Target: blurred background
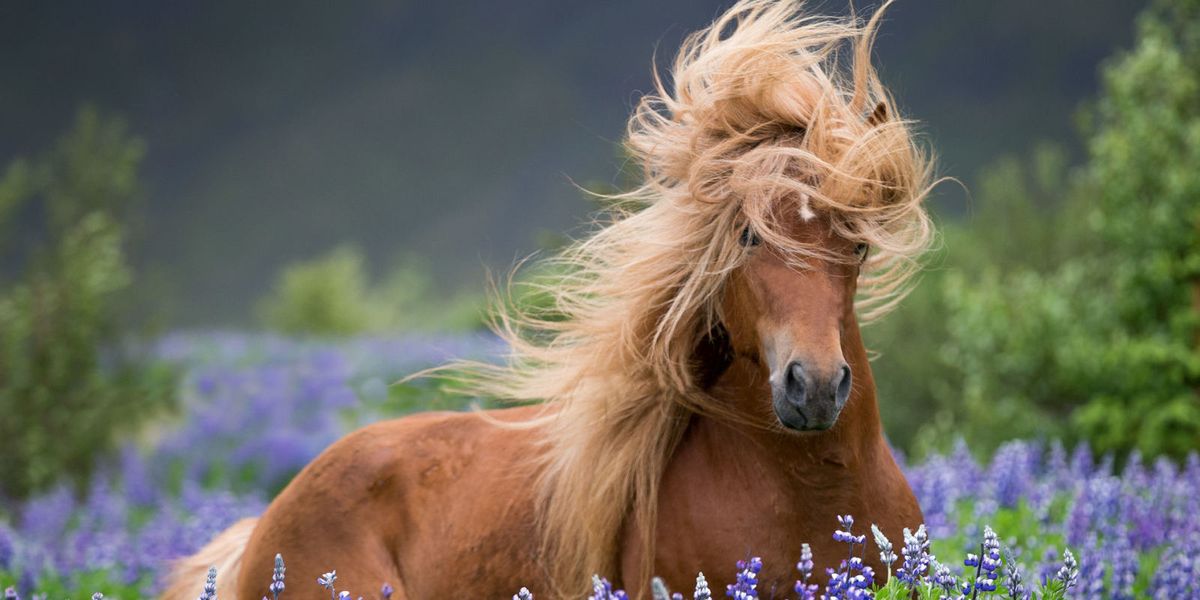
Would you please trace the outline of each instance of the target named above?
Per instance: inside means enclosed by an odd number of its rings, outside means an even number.
[[[19,497],[52,485],[64,473],[90,473],[98,455],[186,404],[190,373],[152,344],[182,332],[250,332],[306,341],[368,336],[480,336],[486,271],[505,273],[515,260],[584,233],[596,206],[577,187],[611,191],[628,181],[620,145],[625,117],[650,84],[653,56],[666,65],[684,34],[708,24],[729,1],[461,2],[7,2],[0,5],[0,412],[0,436],[16,458],[0,468],[5,493]],[[918,288],[899,312],[867,329],[889,438],[914,457],[946,448],[962,437],[980,455],[1013,437],[1089,441],[1101,451],[1183,455],[1200,437],[1200,356],[1197,352],[1200,119],[1195,1],[1047,0],[1037,3],[906,0],[890,9],[876,51],[883,78],[940,158],[940,172],[962,183],[941,185],[931,203],[944,235]],[[842,2],[813,3],[814,12],[845,13]],[[382,392],[394,400],[410,393],[403,386]]]

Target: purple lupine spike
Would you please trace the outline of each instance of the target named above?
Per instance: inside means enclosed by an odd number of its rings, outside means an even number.
[[[879,551],[880,560],[888,570],[889,576],[891,572],[891,566],[898,559],[891,542],[877,525],[872,524],[871,528],[875,543]]]
[[[1110,594],[1113,600],[1132,600],[1134,596],[1134,585],[1137,578],[1139,564],[1138,555],[1129,542],[1128,538],[1124,536],[1118,536],[1110,548],[1109,561],[1112,567],[1111,584]]]
[[[738,573],[734,584],[729,584],[725,595],[736,600],[745,600],[758,597],[757,587],[758,579],[758,574],[761,570],[763,564],[760,557],[753,557],[748,561],[737,560]]]
[[[903,529],[905,544],[901,551],[904,558],[903,566],[897,570],[897,576],[911,589],[917,587],[928,572],[931,558],[928,552],[930,544],[924,524],[921,524],[915,533],[907,528]]]
[[[1005,576],[1005,586],[1009,600],[1029,600],[1030,596],[1030,592],[1024,584],[1022,570],[1020,566],[1016,561],[1012,552],[1006,549]]]
[[[212,566],[208,571],[204,588],[202,593],[199,597],[199,600],[216,600],[217,596],[216,582],[217,570],[215,566]]]
[[[16,547],[15,534],[6,523],[0,522],[0,570],[5,570],[11,568],[16,554]]]
[[[651,595],[653,600],[671,600],[672,595],[666,585],[665,581],[661,578],[656,576],[651,579]]]
[[[274,600],[278,600],[279,596],[285,588],[284,582],[286,569],[281,554],[276,554],[272,576],[272,582],[268,588]]]
[[[337,600],[337,594],[334,587],[337,577],[335,569],[318,578],[317,581],[319,584],[330,592],[331,600]]]
[[[697,577],[693,596],[693,600],[711,600],[712,596],[711,592],[704,574],[700,572]]]
[[[1078,568],[1078,564],[1074,556],[1068,548],[1063,551],[1062,566],[1055,575],[1056,579],[1062,583],[1064,592],[1070,589],[1076,585],[1079,573]]]
[[[594,600],[627,600],[627,594],[622,590],[613,590],[611,583],[607,579],[602,578],[597,575],[593,575],[593,595],[588,598]]]
[[[980,591],[991,592],[996,591],[996,581],[999,575],[999,569],[1002,565],[999,539],[994,530],[989,526],[985,526],[984,537],[980,559],[980,575],[975,585]]]
[[[934,560],[932,563],[932,574],[930,580],[933,585],[944,591],[946,595],[953,594],[958,588],[958,581],[949,567]]]
[[[801,575],[800,579],[796,581],[794,590],[798,595],[800,600],[815,600],[819,587],[816,583],[811,583],[812,572],[814,567],[812,550],[809,544],[803,542],[802,546],[800,560],[796,566]]]

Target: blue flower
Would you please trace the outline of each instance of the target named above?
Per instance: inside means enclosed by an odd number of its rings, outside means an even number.
[[[897,570],[897,576],[911,589],[916,587],[928,571],[931,558],[928,552],[930,544],[924,524],[921,524],[915,533],[911,532],[908,528],[904,528],[903,532],[905,544],[901,551],[904,558],[903,566]]]
[[[533,600],[533,594],[525,587],[521,587],[517,594],[513,596],[513,600]],[[385,598],[390,597],[390,593],[385,596]]]
[[[209,569],[207,574],[206,581],[202,594],[199,596],[199,600],[216,600],[217,596],[216,582],[217,570],[215,566]]]
[[[274,599],[278,600],[279,595],[284,590],[285,586],[284,582],[286,569],[281,554],[276,554],[272,578],[272,582],[269,587],[269,591],[272,593]]]
[[[947,594],[953,594],[958,588],[958,581],[951,571],[949,567],[934,560],[932,563],[933,568],[931,578],[931,583],[935,586],[941,589]]]
[[[700,572],[697,577],[694,591],[693,600],[711,600],[712,596],[707,582],[702,572]]]
[[[738,572],[735,583],[727,586],[726,595],[736,600],[743,600],[759,597],[757,592],[758,574],[762,568],[763,564],[760,557],[753,557],[748,561],[737,560]]]
[[[1009,556],[1005,565],[1005,586],[1010,600],[1028,600],[1030,596],[1029,592],[1023,581],[1023,577],[1020,566],[1014,559],[1010,551]]]
[[[880,560],[888,569],[890,574],[891,565],[898,559],[891,542],[877,525],[872,524],[871,528],[874,539],[880,553]]]
[[[815,600],[819,585],[810,582],[814,566],[812,550],[809,544],[802,543],[800,560],[795,567],[800,572],[801,578],[797,580],[794,589],[801,600]]]
[[[320,583],[320,587],[330,590],[331,593],[334,588],[334,584],[337,580],[337,569],[335,569],[317,578],[317,583]]]
[[[1078,564],[1074,556],[1069,549],[1065,549],[1063,555],[1062,566],[1058,571],[1055,578],[1062,583],[1064,592],[1070,589],[1076,585],[1079,572],[1078,569]]]
[[[394,592],[393,587],[389,584],[385,582],[382,586],[380,593],[383,600],[390,600]],[[528,594],[528,598],[522,598],[522,600],[532,600],[532,594],[525,588],[521,589]]]

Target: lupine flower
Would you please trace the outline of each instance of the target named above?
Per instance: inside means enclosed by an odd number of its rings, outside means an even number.
[[[317,583],[320,583],[320,587],[322,587],[329,590],[331,597],[334,590],[334,584],[337,580],[337,569],[335,569],[317,578]]]
[[[1062,583],[1064,591],[1068,590],[1076,585],[1078,576],[1078,564],[1074,556],[1069,549],[1065,549],[1063,553],[1062,566],[1056,574],[1056,579]]]
[[[97,592],[92,595],[92,600],[103,600],[104,596],[103,593],[101,593]]]
[[[1008,551],[1005,567],[1005,586],[1010,600],[1029,600],[1029,593],[1024,583],[1020,566],[1013,558],[1013,554]]]
[[[711,600],[712,596],[707,582],[702,572],[700,572],[697,577],[694,591],[693,600]]]
[[[871,527],[875,542],[880,552],[880,559],[888,570],[890,577],[891,569],[891,565],[897,560],[897,556],[894,551],[892,543],[880,529],[873,523]]]
[[[996,581],[1001,563],[1000,543],[994,530],[989,526],[985,526],[980,563],[980,577],[975,586],[982,591],[991,592],[996,590]]]
[[[385,582],[381,588],[381,595],[384,600],[390,600],[394,592],[393,586]],[[521,591],[525,592],[528,596],[528,598],[521,598],[521,600],[532,600],[532,595],[526,588],[522,588],[518,593],[519,597]]]
[[[285,588],[284,582],[286,569],[281,554],[276,554],[272,578],[272,582],[269,587],[269,590],[272,594],[274,599],[278,600],[279,595]]]
[[[339,592],[337,598],[338,596],[338,600],[350,600],[351,595],[349,591],[342,590],[344,591]]]
[[[11,568],[15,553],[15,533],[4,523],[0,522],[0,570]]]
[[[728,585],[726,595],[736,600],[744,600],[758,597],[757,587],[758,579],[758,574],[761,570],[763,564],[760,557],[753,557],[748,561],[738,560],[737,565],[739,570],[735,583]]]
[[[814,565],[813,560],[813,555],[809,544],[803,543],[801,549],[801,556],[799,561],[796,566],[802,577],[796,583],[794,589],[799,596],[800,600],[815,600],[819,585],[810,582]]]
[[[216,600],[217,596],[216,582],[217,570],[215,566],[208,570],[206,581],[202,594],[199,596],[199,600]]]
[[[5,600],[19,600],[19,595],[14,587],[10,586],[5,589]]]
[[[513,596],[513,600],[533,600],[533,594],[525,587],[521,587],[517,594]],[[390,586],[385,585],[385,589],[388,589],[389,593],[384,596],[386,598],[390,597]]]
[[[908,528],[904,528],[903,532],[905,544],[901,551],[904,558],[903,566],[897,570],[897,575],[910,589],[916,587],[928,571],[931,558],[928,553],[930,543],[923,523],[914,534]]]
[[[651,593],[653,600],[671,600],[671,595],[663,579],[656,576],[651,579]]]
[[[958,582],[956,578],[949,567],[933,559],[932,566],[931,584],[941,589],[947,594],[953,594],[958,588]]]
[[[589,597],[589,600],[624,600],[628,597],[623,590],[618,590],[614,591],[610,583],[607,579],[602,578],[598,575],[593,575],[593,595]]]
[[[865,535],[854,536],[851,531],[854,521],[852,515],[839,515],[838,518],[839,523],[845,530],[835,530],[832,538],[836,541],[849,544],[865,544]]]

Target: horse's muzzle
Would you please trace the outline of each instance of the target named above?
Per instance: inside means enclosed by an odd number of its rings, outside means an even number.
[[[850,394],[851,386],[851,374],[849,366],[844,363],[834,370],[832,376],[820,377],[816,376],[800,362],[796,361],[789,364],[782,376],[772,377],[772,398],[774,411],[783,425],[791,429],[802,431],[821,431],[830,429],[835,423]]]

